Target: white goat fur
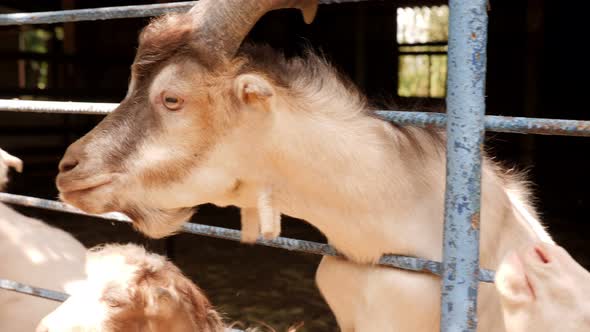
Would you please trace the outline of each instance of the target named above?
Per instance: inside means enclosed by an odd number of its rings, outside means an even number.
[[[417,256],[440,261],[442,257],[442,236],[445,178],[444,134],[437,135],[420,128],[397,128],[370,115],[363,97],[342,83],[329,66],[316,58],[313,79],[305,74],[291,83],[292,92],[273,87],[274,96],[267,101],[271,111],[269,118],[254,119],[233,132],[226,142],[217,146],[205,167],[218,168],[222,164],[222,173],[243,180],[243,187],[239,194],[212,201],[219,205],[253,206],[258,200],[257,183],[272,183],[274,208],[286,214],[307,220],[325,234],[331,244],[353,261],[359,263],[375,263],[382,254],[393,253]],[[440,283],[438,278],[424,274],[358,264],[331,257],[324,257],[317,273],[318,286],[333,310],[343,331],[433,331],[439,329]],[[529,201],[529,194],[517,177],[507,175],[486,157],[482,169],[481,264],[483,268],[495,269],[508,250],[539,240],[552,241],[538,221]],[[481,284],[478,308],[479,331],[504,331],[498,297],[491,284]],[[252,145],[258,146],[256,159],[246,157]],[[263,122],[266,130],[258,130],[255,121]]]
[[[0,202],[0,277],[39,287],[56,290],[64,292],[84,277],[84,264],[86,251],[83,245],[71,236],[63,231],[48,225],[38,220],[24,216]],[[58,302],[48,300],[4,290],[0,290],[0,331],[13,332],[27,332],[34,331],[35,327],[44,316],[59,306]],[[0,179],[5,179],[8,166],[5,162],[7,153],[0,149]],[[9,166],[18,167],[14,156]],[[5,183],[0,183],[0,187]]]
[[[118,209],[132,214],[139,229],[154,237],[166,236],[178,229],[187,218],[187,208],[208,202],[221,206],[234,205],[241,208],[246,242],[252,242],[260,230],[270,237],[276,236],[280,227],[279,212],[306,220],[325,234],[329,242],[353,262],[325,256],[317,272],[318,285],[344,331],[436,331],[439,327],[440,280],[430,275],[356,264],[375,263],[385,253],[401,254],[441,261],[445,175],[445,136],[441,133],[414,127],[397,127],[375,117],[364,97],[321,58],[313,54],[289,60],[264,50],[244,47],[241,54],[227,63],[221,73],[204,74],[201,65],[183,58],[171,60],[149,79],[149,93],[129,92],[137,99],[128,99],[95,130],[69,148],[62,165],[76,161],[77,167],[71,171],[65,166],[57,181],[63,199],[94,214]],[[536,213],[529,203],[529,195],[517,177],[507,175],[486,157],[482,169],[481,266],[494,270],[508,250],[542,239],[551,241],[536,219]],[[116,142],[137,130],[125,124],[135,121],[131,112],[139,104],[137,112],[154,112],[162,125],[125,152],[126,159],[115,164],[106,157]],[[503,331],[500,306],[492,285],[481,284],[478,307],[479,331]],[[181,112],[168,112],[155,102],[165,92],[186,100]],[[99,187],[81,194],[71,190],[80,180],[92,183],[97,174],[110,177]],[[200,156],[190,167],[173,167]],[[198,149],[207,138],[213,141],[204,152]],[[160,178],[158,185],[150,184],[145,178]],[[195,95],[208,95],[201,103]]]

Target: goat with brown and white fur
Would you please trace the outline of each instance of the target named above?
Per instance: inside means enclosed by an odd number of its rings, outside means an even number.
[[[86,272],[87,277],[71,294],[69,298],[53,312],[46,316],[37,328],[37,332],[88,332],[92,331],[113,332],[132,332],[136,331],[157,332],[220,332],[225,330],[222,320],[202,291],[193,283],[173,264],[160,255],[147,252],[144,248],[132,244],[122,245],[110,244],[91,249],[87,255]]]
[[[439,324],[440,282],[434,276],[372,266],[384,253],[395,253],[441,260],[445,173],[445,135],[435,130],[391,125],[375,116],[364,96],[323,59],[311,53],[301,58],[287,59],[265,47],[239,46],[255,22],[268,10],[294,6],[302,9],[308,22],[313,16],[317,1],[279,1],[200,0],[189,13],[169,15],[152,22],[142,33],[127,95],[118,108],[89,133],[69,147],[61,163],[57,183],[62,199],[90,212],[122,211],[130,216],[139,230],[155,238],[176,232],[193,212],[193,206],[205,203],[237,206],[252,214],[243,220],[247,243],[255,239],[261,229],[268,237],[277,236],[278,212],[306,220],[325,234],[330,243],[350,260],[325,256],[317,273],[318,285],[344,331],[437,331]],[[508,250],[539,239],[552,241],[538,222],[528,192],[515,176],[509,176],[486,157],[482,169],[481,266],[494,269]],[[500,305],[492,285],[481,285],[478,309],[479,331],[503,331]]]

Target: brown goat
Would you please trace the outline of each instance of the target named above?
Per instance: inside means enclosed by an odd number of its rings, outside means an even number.
[[[445,136],[436,130],[394,126],[377,118],[363,96],[322,58],[310,53],[301,58],[287,59],[265,47],[238,46],[254,24],[268,10],[292,6],[303,8],[308,22],[313,16],[317,1],[243,0],[200,0],[189,13],[164,16],[152,22],[141,34],[128,93],[118,108],[88,134],[70,146],[61,162],[57,183],[62,199],[90,212],[122,211],[130,216],[139,230],[153,237],[164,237],[178,230],[193,212],[193,206],[205,203],[242,207],[244,241],[253,241],[260,231],[270,238],[279,234],[279,212],[304,219],[324,233],[331,244],[352,261],[324,256],[317,273],[318,286],[338,319],[342,331],[431,331],[439,329],[440,283],[434,276],[361,264],[376,262],[382,254],[395,253],[441,260],[445,173]],[[506,175],[486,157],[482,170],[481,266],[494,269],[508,250],[540,239],[551,242],[529,203],[529,195],[516,177]],[[492,285],[481,285],[478,309],[480,331],[504,331],[500,306]]]
[[[87,258],[86,269],[87,279],[74,290],[68,300],[45,318],[37,328],[37,332],[88,332],[92,331],[113,332],[132,332],[136,331],[157,332],[218,332],[226,330],[221,319],[201,290],[194,284],[174,265],[161,256],[147,252],[141,247],[130,244],[125,245],[107,245],[90,250]]]

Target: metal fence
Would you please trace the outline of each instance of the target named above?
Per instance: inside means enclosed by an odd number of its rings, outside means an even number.
[[[477,286],[479,282],[493,282],[494,272],[479,268],[479,224],[482,146],[485,130],[527,134],[582,136],[590,136],[590,121],[562,120],[515,117],[485,116],[484,92],[485,88],[487,30],[487,0],[450,0],[448,71],[447,114],[415,112],[381,111],[377,113],[385,119],[401,124],[442,127],[447,126],[447,165],[443,259],[442,263],[419,258],[396,255],[384,255],[379,264],[408,270],[433,273],[442,277],[441,332],[476,331]],[[35,13],[0,14],[0,25],[37,24],[154,16],[169,12],[182,12],[190,8],[195,2],[116,7]],[[116,108],[116,104],[6,100],[0,100],[0,111],[36,112],[86,114],[106,114]],[[330,245],[280,237],[272,241],[258,240],[256,244],[289,250],[323,255],[340,256]],[[87,215],[80,210],[59,202],[9,194],[0,193],[1,202]],[[239,241],[241,231],[191,223],[186,223],[182,232]],[[59,301],[63,301],[68,295],[48,290],[40,289],[8,280],[0,279],[0,288],[16,291]],[[95,216],[103,220],[131,222],[126,216],[116,213]],[[320,0],[322,4],[358,2],[363,0]]]

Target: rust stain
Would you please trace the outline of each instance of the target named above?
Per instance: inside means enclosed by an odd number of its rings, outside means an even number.
[[[476,213],[472,215],[471,220],[471,227],[474,229],[479,229],[480,223],[480,217],[478,213]]]
[[[477,37],[476,33],[474,32],[472,32],[471,35],[472,40],[475,40]]]
[[[520,123],[514,127],[508,126],[505,128],[517,132],[521,132],[534,134],[549,135],[580,136],[586,137],[590,136],[590,121],[584,120],[567,120],[567,123],[563,122],[564,120],[555,119],[555,120],[550,119],[518,118],[507,116],[498,116],[499,119],[507,121],[520,121],[524,120],[524,124]]]

